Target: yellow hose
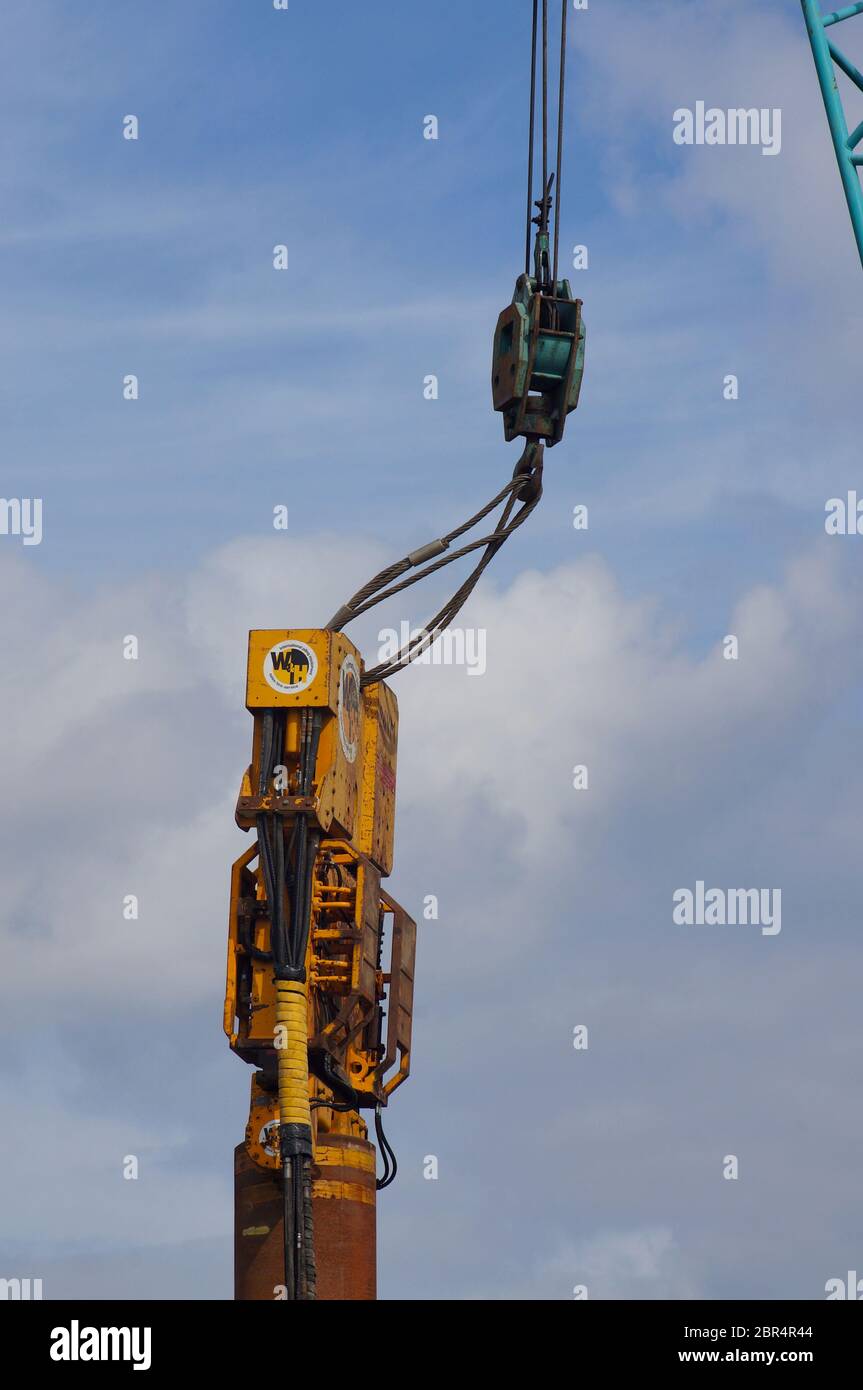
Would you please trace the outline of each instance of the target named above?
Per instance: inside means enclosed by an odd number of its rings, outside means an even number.
[[[309,1074],[308,1067],[307,1033],[308,1027],[307,985],[293,980],[276,980],[276,1048],[278,1055],[278,1088],[281,1125],[296,1124],[311,1127],[311,1118],[308,1089]]]

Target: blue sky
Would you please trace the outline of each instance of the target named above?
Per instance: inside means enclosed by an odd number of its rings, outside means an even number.
[[[826,1280],[861,1261],[853,1105],[859,966],[859,538],[824,535],[824,502],[859,485],[859,269],[798,4],[731,0],[594,0],[571,20],[562,245],[587,244],[591,268],[572,274],[589,325],[586,384],[563,444],[547,454],[544,503],[501,555],[462,619],[488,631],[488,674],[418,667],[395,680],[402,711],[397,862],[390,889],[416,916],[431,891],[446,909],[420,933],[415,1071],[389,1118],[403,1173],[381,1200],[382,1295],[567,1298],[578,1281],[605,1297],[820,1297]],[[243,846],[231,816],[251,730],[241,703],[248,627],[319,624],[375,567],[451,527],[503,484],[516,457],[490,404],[492,330],[522,265],[529,25],[527,2],[270,6],[268,0],[66,4],[10,2],[2,22],[0,294],[3,298],[0,495],[43,497],[44,541],[35,548],[1,536],[4,778],[19,791],[3,825],[5,995],[0,1166],[16,1194],[2,1258],[61,1292],[230,1296],[230,1149],[242,1134],[248,1077],[219,1034],[228,867]],[[786,926],[775,940],[672,929],[671,891],[698,879],[782,888]],[[782,151],[675,146],[672,113],[696,103],[782,108]],[[61,1171],[17,1146],[48,1105],[61,1117]],[[541,679],[514,684],[506,653],[529,632]],[[125,892],[140,892],[143,915],[133,938],[115,911]],[[383,621],[423,620],[433,603],[414,592]],[[125,1152],[146,1156],[139,1185],[116,1177]],[[568,1037],[585,1020],[597,1042],[575,1060]],[[718,1178],[721,1156],[741,1150],[741,1182]],[[572,763],[591,765],[589,797],[571,791]],[[532,1022],[524,1047],[513,1040],[513,999]],[[141,662],[119,658],[124,633],[141,634]],[[542,1176],[526,1198],[515,1175],[529,1161]],[[717,654],[727,632],[741,635],[739,664]],[[424,1182],[421,1159],[439,1152],[442,1180]],[[289,505],[289,533],[273,534],[272,508]],[[590,530],[572,531],[574,504],[590,506]],[[272,270],[272,247],[289,245],[290,270]],[[140,376],[140,400],[122,399],[126,373]],[[139,141],[121,138],[126,113],[140,117]],[[740,400],[723,400],[725,374],[739,376]],[[440,140],[422,140],[426,114],[438,115]],[[440,376],[440,399],[423,400],[426,374]],[[377,623],[359,630],[373,654]]]
[[[506,467],[498,420],[488,408],[488,340],[519,265],[524,171],[525,5],[469,5],[338,7],[324,43],[312,4],[277,15],[262,3],[88,7],[85,22],[66,6],[21,7],[7,50],[5,205],[2,272],[7,315],[7,488],[24,493],[37,481],[50,502],[51,541],[38,563],[102,574],[192,561],[211,545],[267,524],[273,496],[292,502],[296,528],[314,532],[337,484],[345,511],[367,535],[397,526],[421,538],[428,518],[462,505],[452,480],[468,482],[465,501],[482,495]],[[720,494],[719,526],[732,545],[761,501],[776,501],[763,452],[785,446],[799,483],[774,525],[794,529],[794,504],[808,506],[806,450],[812,450],[811,379],[834,374],[829,361],[778,364],[766,339],[821,306],[818,267],[809,266],[803,225],[798,282],[769,275],[771,240],[782,235],[785,205],[768,206],[793,184],[794,136],[807,124],[824,150],[815,76],[785,117],[785,157],[767,161],[756,152],[675,148],[662,73],[630,89],[613,74],[671,7],[641,6],[636,17],[610,3],[573,16],[563,240],[587,242],[593,259],[584,280],[595,390],[587,392],[570,458],[549,468],[549,488],[571,490],[614,512],[604,543],[637,546],[644,529],[663,530],[671,488],[679,506],[703,511],[706,491]],[[761,5],[748,43],[741,6],[675,5],[677,31],[731,33],[733,15],[750,56],[770,24],[802,68],[807,62],[794,5]],[[772,63],[769,49],[745,74],[724,71],[707,48],[669,76],[679,101],[760,102]],[[753,184],[748,220],[705,205],[705,189],[741,174]],[[571,537],[547,516],[524,542],[565,556]],[[739,404],[727,411],[713,383],[726,367],[747,378]],[[827,169],[825,206],[838,230],[842,213],[838,179]],[[428,370],[441,376],[441,400],[430,407],[416,387]],[[119,107],[141,116],[139,142],[120,139]],[[127,370],[140,375],[142,397],[130,408],[117,386]],[[440,115],[441,140],[421,141],[419,120],[428,109]],[[289,244],[292,270],[279,277],[270,266],[274,242]],[[853,252],[841,234],[830,239],[831,257],[850,273]],[[646,520],[641,496],[647,479],[665,504]],[[680,357],[681,334],[700,334],[698,356]],[[839,419],[834,451],[854,448]],[[746,222],[767,224],[760,244]],[[657,536],[638,559],[650,566]]]

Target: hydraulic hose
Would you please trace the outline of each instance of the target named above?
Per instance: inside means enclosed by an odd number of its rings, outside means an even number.
[[[278,1090],[281,1125],[308,1130],[309,1145],[311,1140],[311,1125],[308,1088],[309,1076],[307,1042],[307,984],[301,981],[276,979],[276,1024],[279,1034],[278,1063]]]

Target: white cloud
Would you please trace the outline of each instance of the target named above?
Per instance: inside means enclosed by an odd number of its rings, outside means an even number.
[[[17,675],[0,689],[0,720],[13,733],[3,755],[9,783],[19,789],[5,839],[6,883],[2,920],[15,945],[3,986],[12,1013],[38,988],[80,1009],[81,995],[67,996],[68,982],[96,995],[132,976],[153,1002],[214,996],[222,967],[222,947],[212,950],[214,926],[223,922],[229,865],[244,843],[233,825],[233,803],[248,753],[251,723],[242,708],[248,627],[319,624],[381,560],[382,550],[319,536],[295,542],[239,540],[212,554],[187,581],[141,584],[76,600],[48,581],[22,587],[18,561],[8,567],[16,598],[0,616],[0,630],[12,673],[26,672],[25,698]],[[766,745],[824,696],[818,672],[829,658],[837,685],[858,621],[825,547],[795,562],[782,583],[748,592],[727,622],[740,641],[740,660],[722,660],[719,631],[703,656],[690,656],[668,618],[649,600],[627,598],[598,558],[521,576],[502,591],[485,582],[459,620],[488,629],[488,672],[471,678],[462,667],[416,666],[394,681],[401,703],[400,801],[404,825],[452,853],[452,872],[465,874],[472,855],[492,855],[495,840],[541,880],[562,855],[576,874],[596,860],[626,809],[662,800],[665,815],[684,814],[733,749]],[[140,661],[123,661],[121,639],[130,628],[141,633]],[[122,921],[122,900],[132,892],[140,899],[139,923]],[[573,765],[587,764],[591,789],[572,789]],[[403,828],[399,855],[415,856]],[[468,889],[494,901],[497,886]]]
[[[527,1296],[546,1299],[573,1298],[575,1286],[586,1286],[589,1299],[688,1299],[701,1297],[701,1292],[670,1229],[663,1227],[649,1227],[620,1231],[603,1231],[581,1242],[561,1246],[537,1265],[534,1277],[535,1292]]]
[[[540,863],[566,848],[570,864],[588,863],[623,805],[659,797],[666,809],[681,805],[716,772],[731,749],[770,741],[778,729],[792,724],[814,695],[830,699],[841,681],[847,640],[859,623],[831,555],[824,545],[795,561],[781,583],[760,585],[745,594],[702,656],[689,654],[685,637],[650,600],[626,598],[604,563],[593,557],[545,573],[527,572],[501,593],[487,583],[458,621],[487,628],[487,675],[469,678],[462,668],[421,666],[399,683],[402,699],[401,795],[413,805],[446,806],[448,817],[507,819],[515,829],[509,853]],[[725,661],[719,646],[726,632],[739,637],[739,661]],[[573,791],[571,771],[575,763],[588,765],[590,791]],[[820,682],[821,662],[833,660],[835,688],[825,693]]]
[[[597,12],[588,28],[573,30],[588,62],[587,75],[591,97],[584,105],[602,129],[607,181],[635,217],[657,196],[666,198],[677,219],[692,229],[716,230],[725,216],[732,236],[748,238],[752,246],[768,253],[767,266],[783,283],[794,282],[814,294],[836,291],[859,276],[859,266],[803,19],[798,6],[789,6],[787,14],[755,7],[743,0],[723,0],[722,5],[612,4]],[[672,141],[673,113],[679,107],[693,108],[697,99],[724,109],[743,107],[781,108],[783,144],[780,156],[768,159],[753,147],[675,147]],[[667,150],[666,173],[657,173],[654,159],[645,171],[631,144],[647,135],[655,155]]]

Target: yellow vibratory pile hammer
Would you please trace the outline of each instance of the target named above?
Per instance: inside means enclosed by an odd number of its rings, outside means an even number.
[[[398,717],[395,695],[381,680],[362,687],[362,658],[351,642],[337,630],[250,633],[246,705],[254,716],[253,757],[239,796],[236,820],[259,836],[233,869],[225,1026],[235,1051],[255,1067],[246,1140],[236,1151],[235,1293],[240,1299],[285,1298],[374,1299],[376,1160],[360,1110],[371,1108],[386,1156],[379,1111],[409,1071],[416,924],[380,886],[392,865]]]
[[[410,1068],[416,924],[381,886],[392,869],[398,723],[397,699],[385,681],[430,647],[459,611],[495,554],[541,500],[544,447],[557,445],[582,386],[585,335],[580,302],[557,276],[567,4],[561,0],[555,227],[553,257],[549,233],[554,174],[548,174],[548,1],[534,0],[525,269],[496,325],[492,369],[493,404],[503,415],[505,438],[526,441],[510,481],[479,512],[459,526],[374,575],[321,629],[254,631],[249,634],[246,704],[254,720],[252,758],[237,801],[236,823],[257,837],[233,866],[224,1026],[234,1052],[254,1067],[246,1137],[235,1151],[235,1298],[245,1300],[366,1300],[376,1298],[376,1193],[395,1178],[396,1160],[383,1131],[382,1111]],[[455,594],[393,658],[369,669],[341,629],[371,608],[475,550],[479,560]],[[542,195],[532,203],[538,39],[541,32]],[[491,533],[451,548],[500,505],[501,510]],[[362,1111],[372,1117],[384,1171],[377,1177],[377,1156]],[[536,228],[531,275],[531,222]]]

